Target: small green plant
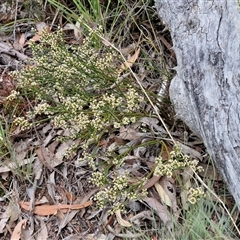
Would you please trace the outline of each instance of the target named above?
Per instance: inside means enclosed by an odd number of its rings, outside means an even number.
[[[7,119],[4,119],[0,120],[0,164],[9,168],[14,175],[19,177],[22,180],[26,179],[31,180],[29,179],[32,174],[32,164],[30,163],[25,166],[21,167],[16,154],[15,149],[10,137],[10,130],[11,132],[10,125]]]
[[[113,212],[122,207],[126,201],[146,196],[146,191],[143,187],[148,177],[140,179],[134,184],[129,183],[131,178],[126,171],[120,171],[125,162],[125,157],[132,149],[127,150],[122,154],[116,154],[114,149],[109,148],[105,154],[105,161],[96,161],[100,156],[98,144],[105,134],[109,134],[113,131],[118,131],[120,127],[135,123],[144,114],[140,106],[145,100],[138,87],[130,77],[120,81],[119,67],[116,61],[120,59],[117,53],[109,48],[100,48],[95,43],[99,41],[98,37],[101,33],[101,27],[89,31],[81,46],[74,46],[68,47],[65,42],[63,32],[60,30],[54,33],[43,32],[40,44],[31,43],[34,57],[32,61],[26,69],[12,74],[19,84],[17,91],[34,103],[33,108],[24,115],[15,118],[14,123],[24,129],[31,128],[33,124],[50,120],[54,127],[70,130],[69,134],[60,140],[73,139],[80,139],[80,144],[71,146],[65,155],[66,158],[76,150],[82,148],[82,154],[78,159],[79,163],[86,161],[94,171],[90,180],[101,189],[95,198],[100,208],[109,205],[113,205]],[[160,158],[156,160],[155,175],[170,175],[176,168],[180,169],[189,166],[196,167],[196,161],[190,161],[190,158],[182,154],[179,147],[175,147],[168,162],[161,163]],[[15,98],[19,95],[14,92],[8,99]]]
[[[113,129],[118,130],[121,126],[136,122],[139,117],[143,115],[140,108],[140,103],[145,100],[139,93],[138,87],[132,82],[130,78],[120,81],[119,67],[114,62],[118,59],[118,55],[110,49],[105,50],[97,48],[96,44],[96,39],[101,32],[101,28],[90,31],[84,40],[83,45],[67,47],[61,30],[54,33],[43,32],[40,44],[31,43],[31,47],[33,51],[34,58],[27,68],[21,71],[11,74],[18,82],[18,95],[15,90],[8,98],[10,100],[15,98],[19,95],[27,97],[30,101],[35,103],[32,109],[22,116],[16,117],[13,122],[16,125],[20,126],[22,130],[31,128],[33,124],[37,124],[43,121],[51,121],[52,125],[55,127],[69,130],[69,135],[59,140],[74,139],[80,139],[83,152],[79,162],[86,160],[93,170],[97,170],[98,166],[95,162],[95,151],[89,152],[90,148],[101,140],[104,134],[110,133]],[[124,162],[119,158],[112,157],[111,163],[107,162],[110,166],[120,166]],[[66,157],[75,150],[79,149],[79,145],[73,145],[67,150]],[[113,181],[115,186],[120,182],[117,176]],[[93,174],[93,178],[97,176]]]
[[[0,153],[1,159],[0,157],[1,163],[3,159],[5,159],[8,154],[9,154],[8,149],[9,142],[7,138],[6,140],[6,133],[4,129],[6,128],[3,125],[3,123],[1,119],[0,122]]]
[[[182,150],[178,144],[176,143],[173,148],[169,155],[170,155],[168,159],[164,159],[160,156],[161,157],[156,158],[156,167],[154,173],[154,175],[158,175],[163,176],[172,177],[173,174],[175,170],[182,169],[187,168],[185,167],[190,167],[195,171],[203,171],[202,167],[197,167],[199,161],[191,159],[189,156],[182,153]]]
[[[42,39],[40,45],[31,44],[34,56],[34,63],[22,71],[13,73],[13,76],[18,80],[19,84],[18,90],[25,94],[31,99],[34,99],[36,104],[32,110],[27,112],[26,116],[19,117],[15,119],[14,123],[19,125],[24,129],[31,126],[32,120],[44,115],[46,119],[50,119],[55,127],[67,128],[71,131],[70,138],[75,139],[79,137],[89,140],[88,142],[100,140],[102,135],[110,130],[110,127],[135,122],[138,116],[140,116],[139,105],[144,99],[138,92],[136,87],[127,78],[124,83],[119,81],[118,68],[113,64],[114,60],[117,56],[111,51],[101,53],[101,50],[94,48],[96,30],[92,30],[85,39],[82,46],[72,46],[68,49],[64,41],[62,32],[52,33],[43,33]],[[110,92],[104,89],[110,88],[115,85]]]

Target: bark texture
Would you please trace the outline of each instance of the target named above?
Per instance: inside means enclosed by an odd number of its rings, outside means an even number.
[[[176,67],[177,73],[176,77],[172,81],[170,87],[170,97],[174,105],[178,118],[182,119],[194,132],[202,138],[217,166],[228,186],[240,209],[240,19],[239,8],[237,0],[156,0],[156,7],[160,17],[170,30],[177,59],[178,66]]]

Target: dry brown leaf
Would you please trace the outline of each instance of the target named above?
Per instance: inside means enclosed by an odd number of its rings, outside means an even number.
[[[120,132],[119,137],[125,140],[131,140],[129,141],[133,140],[138,139],[141,137],[146,137],[150,135],[150,133],[143,133],[139,132],[132,128],[128,127],[129,128],[121,127],[120,128]]]
[[[156,131],[160,133],[161,134],[166,133],[166,131],[163,127],[158,125],[159,121],[159,120],[153,117],[143,117],[139,119],[138,122],[140,123],[144,123],[149,126],[149,129],[150,127],[152,131]]]
[[[43,33],[41,32],[49,26],[44,22],[37,22],[35,25],[38,32],[39,33]]]
[[[184,210],[188,210],[188,190],[191,186],[191,181],[192,175],[193,173],[191,168],[189,167],[187,167],[182,174],[182,183],[184,187],[181,192],[180,195],[182,207]]]
[[[55,155],[55,161],[51,164],[53,164],[52,167],[56,167],[57,165],[61,164],[64,157],[64,155],[69,147],[74,143],[76,143],[76,146],[79,140],[75,141],[74,141],[70,139],[64,142],[59,146]]]
[[[32,161],[35,160],[31,157],[32,158],[24,159],[22,160],[17,163],[17,167],[16,164],[15,160],[11,161],[13,162],[7,163],[7,166],[1,166],[0,169],[0,173],[7,172],[11,171],[24,165],[32,164]]]
[[[15,155],[17,162],[19,162],[23,160],[26,156],[31,148],[32,140],[30,139],[23,141],[22,140],[20,141],[15,144],[14,145]]]
[[[122,218],[120,210],[117,210],[116,213],[117,220],[120,225],[124,227],[130,227],[133,225],[131,223],[127,221]]]
[[[145,202],[153,209],[163,222],[166,226],[168,228],[172,227],[170,226],[171,222],[171,218],[169,212],[167,210],[166,206],[163,206],[160,202],[153,198],[149,197],[148,197],[144,199],[144,203]]]
[[[38,221],[40,221],[40,226],[41,226],[37,233],[36,238],[36,239],[43,240],[47,240],[48,238],[48,230],[46,224],[42,219],[41,217],[38,217]]]
[[[190,147],[186,145],[179,142],[178,143],[181,148],[183,153],[188,155],[193,158],[198,158],[196,159],[202,160],[202,156],[201,153]]]
[[[40,146],[36,151],[37,154],[41,162],[50,169],[51,169],[61,164],[64,157],[64,155],[69,147],[74,143],[78,144],[79,140],[74,141],[70,139],[65,142],[61,143],[61,145],[57,148],[57,152],[55,153],[54,153],[56,149],[54,148],[52,144],[50,144],[51,148],[47,147]],[[54,145],[56,148],[59,144],[57,141]],[[52,136],[51,137],[52,139]]]
[[[21,236],[22,229],[25,229],[27,221],[28,220],[24,219],[18,223],[14,229],[13,234],[12,232],[11,240],[18,240],[22,237]]]
[[[19,44],[21,47],[22,48],[23,48],[26,38],[25,34],[23,33],[22,33],[19,40]]]
[[[113,138],[115,142],[119,145],[124,145],[128,142],[120,137],[114,136]]]
[[[8,224],[9,222],[9,226],[10,225],[14,222],[19,219],[19,217],[21,214],[21,210],[17,204],[18,203],[13,202],[12,201],[9,205],[11,209],[11,213],[10,218]]]
[[[138,57],[140,52],[140,48],[138,48],[136,52],[126,61],[121,65],[119,71],[118,70],[119,74],[123,72],[124,70],[129,68],[132,67],[133,63],[134,64]]]
[[[66,190],[65,189],[65,193],[67,198],[70,202],[74,202],[76,200],[76,196],[75,196],[71,193]]]
[[[1,231],[5,228],[7,221],[8,223],[8,220],[11,216],[12,209],[10,205],[10,203],[6,208],[4,212],[1,217],[0,224],[0,232],[3,232]]]
[[[39,42],[41,37],[40,35],[35,35],[29,40],[31,41],[28,41],[24,44],[27,45],[31,42]]]
[[[147,219],[153,221],[154,219],[154,217],[152,215],[152,211],[150,210],[146,210],[144,211],[143,211],[135,215],[130,218],[130,222],[134,222],[132,223],[139,225],[138,220],[141,219]]]
[[[37,42],[41,40],[42,32],[44,30],[48,33],[52,32],[51,31],[50,27],[43,22],[40,22],[38,27],[38,24],[36,24],[36,27],[39,29],[37,34],[32,37],[29,41],[25,42],[24,46],[25,45],[27,45],[31,42]]]
[[[38,215],[45,216],[56,214],[58,210],[59,210],[64,213],[65,213],[70,210],[78,210],[86,207],[92,205],[92,201],[88,201],[82,204],[67,205],[67,204],[50,205],[44,204],[46,205],[39,205],[38,206],[39,202],[36,202],[33,211],[33,213]],[[19,202],[19,205],[24,209],[28,211],[29,209],[30,203],[28,202]]]
[[[99,147],[103,146],[107,146],[109,143],[110,142],[105,139],[102,139],[98,144]]]
[[[4,211],[1,215],[0,228],[0,233],[4,229],[7,223],[7,221],[10,225],[18,219],[21,212],[20,211],[18,207],[15,203],[9,203],[9,205],[7,206],[2,207],[3,212]]]
[[[161,176],[157,176],[153,175],[150,179],[149,178],[147,182],[144,186],[144,188],[147,189],[151,187],[156,183],[159,181],[160,177]]]
[[[131,44],[124,48],[120,49],[121,53],[125,56],[135,49],[136,48],[136,44],[134,43]]]
[[[169,198],[170,202],[171,205],[167,205],[170,206],[172,208],[176,218],[180,217],[179,216],[178,205],[177,207],[176,191],[175,182],[173,178],[169,178],[165,176],[160,179],[159,183],[162,187]]]
[[[63,228],[73,219],[76,214],[77,214],[78,210],[73,210],[68,214],[66,214],[65,218],[61,221],[59,223],[59,228],[58,232],[60,233],[62,228]],[[74,203],[75,204],[81,204],[89,200],[98,190],[97,188],[95,189],[94,189],[87,194],[82,198],[76,199]],[[82,217],[82,212],[80,212],[80,217]],[[82,210],[84,210],[83,208]]]
[[[158,183],[155,183],[154,185],[160,197],[161,201],[167,205],[167,206],[172,207],[172,203],[168,195],[165,191],[163,187]]]
[[[54,159],[54,155],[53,153],[49,151],[49,149],[42,146],[40,146],[40,147],[35,150],[37,151],[35,151],[39,159],[42,163],[45,166],[49,169],[51,170],[52,168],[50,164],[50,162]]]
[[[65,215],[61,212],[62,211],[58,209],[56,213],[57,214],[53,214],[58,218],[58,221],[62,221],[65,217]]]

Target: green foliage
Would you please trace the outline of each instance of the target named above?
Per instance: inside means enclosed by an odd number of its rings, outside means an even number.
[[[47,119],[51,119],[55,127],[69,128],[71,132],[71,139],[78,138],[81,131],[81,138],[90,139],[97,141],[101,138],[101,134],[108,131],[110,126],[118,126],[136,121],[136,116],[139,115],[139,103],[143,101],[143,97],[140,96],[133,85],[127,79],[124,83],[119,81],[118,69],[113,63],[118,56],[112,52],[103,52],[99,49],[95,49],[94,46],[97,30],[94,30],[85,38],[82,46],[72,46],[68,48],[63,39],[62,32],[52,33],[44,33],[40,45],[31,44],[34,55],[34,64],[22,71],[13,73],[13,75],[19,82],[19,86],[18,90],[25,94],[31,99],[35,99],[36,104],[33,110],[28,112],[27,116],[15,119],[15,123],[19,124],[23,128],[30,127],[33,119],[40,115],[45,115]],[[103,90],[113,87],[111,91]]]
[[[214,202],[211,197],[209,198],[205,196],[205,197],[200,198],[196,204],[190,206],[188,210],[184,212],[181,217],[184,221],[184,225],[175,222],[173,231],[174,233],[175,239],[231,239],[231,237],[234,237],[233,226],[231,221],[223,209],[218,205],[218,201]]]
[[[63,33],[60,29],[57,33],[50,33],[44,32],[40,44],[31,43],[31,47],[33,51],[34,58],[28,67],[21,71],[11,74],[19,82],[17,91],[15,91],[7,98],[11,101],[19,96],[25,96],[35,103],[32,109],[25,114],[14,119],[14,124],[20,126],[23,130],[30,128],[34,125],[38,124],[38,121],[50,121],[54,127],[70,130],[69,133],[62,141],[67,138],[76,139],[80,139],[83,152],[79,162],[86,160],[93,170],[97,170],[97,165],[94,160],[96,156],[94,152],[88,153],[91,146],[98,143],[104,134],[120,128],[121,126],[136,122],[138,118],[143,115],[140,108],[140,103],[145,100],[138,92],[138,87],[127,77],[123,82],[120,78],[118,63],[118,55],[110,49],[105,50],[96,47],[96,39],[101,32],[101,28],[90,31],[84,40],[83,45],[68,47],[64,40]],[[121,166],[123,163],[122,157],[117,158],[113,157],[112,165],[107,161],[107,165]],[[78,145],[73,145],[67,150],[66,157],[76,149],[80,149]],[[105,171],[106,176],[110,171]],[[143,185],[143,180],[139,182]],[[116,203],[117,198],[113,199]]]
[[[104,149],[99,147],[102,139],[114,132],[118,132],[121,127],[125,127],[137,122],[139,118],[147,114],[142,107],[146,102],[141,91],[131,76],[123,77],[119,71],[122,60],[118,53],[111,48],[102,45],[103,35],[118,45],[122,44],[120,36],[125,37],[126,29],[131,27],[130,19],[144,36],[144,41],[157,52],[157,47],[152,39],[148,38],[135,21],[135,10],[140,11],[146,7],[142,1],[138,1],[135,5],[136,9],[128,7],[124,1],[118,1],[115,8],[109,8],[113,1],[107,1],[103,7],[101,0],[73,1],[78,10],[70,10],[58,1],[48,0],[64,14],[67,20],[75,23],[83,32],[84,37],[83,44],[79,46],[69,45],[64,41],[64,33],[61,29],[53,33],[43,32],[40,43],[31,43],[30,47],[33,51],[33,57],[25,70],[11,74],[18,82],[18,89],[8,97],[8,101],[17,105],[22,101],[27,99],[32,105],[27,107],[28,111],[23,111],[18,114],[13,123],[20,126],[22,130],[28,129],[43,121],[50,121],[53,127],[64,129],[69,133],[59,140],[64,141],[70,138],[75,142],[68,150],[65,155],[66,159],[74,153],[80,165],[86,163],[91,167],[92,173],[89,181],[100,189],[94,197],[100,209],[111,206],[111,213],[124,208],[127,202],[143,199],[148,191],[142,187],[152,175],[181,178],[181,170],[188,168],[194,170],[202,170],[197,167],[197,161],[182,153],[179,145],[175,145],[167,158],[163,159],[162,155],[156,156],[152,172],[148,172],[140,179],[128,173],[125,161],[133,149],[140,146],[120,146],[112,144]],[[156,229],[152,229],[150,233],[140,239],[148,239],[156,234],[166,239],[212,239],[216,236],[225,237],[225,225],[231,233],[231,225],[229,220],[215,226],[211,219],[214,214],[218,214],[217,205],[212,201],[207,199],[203,189],[197,184],[186,188],[188,201],[191,203],[187,211],[183,210],[180,215],[181,220],[172,219],[173,227],[170,231],[159,226],[156,219]],[[141,48],[141,59],[146,71],[159,74],[169,80],[170,76],[165,63],[159,68],[159,58],[155,62],[148,52]],[[0,153],[4,159],[8,157],[15,158],[12,146],[5,128],[0,123]],[[20,167],[16,160],[16,168],[12,170],[19,176],[29,177],[32,173],[32,166]],[[159,141],[151,140],[140,144],[146,146],[160,144]],[[156,95],[150,92],[152,98],[157,102]],[[225,219],[225,216],[219,216],[219,220]],[[148,230],[146,226],[146,234]]]
[[[182,152],[182,150],[178,144],[175,144],[173,150],[174,151],[171,151],[169,155],[170,155],[168,159],[163,159],[160,155],[157,159],[156,157],[156,167],[154,173],[154,175],[156,175],[172,177],[174,171],[179,169],[183,169],[187,167],[191,167],[194,171],[198,170],[202,171],[203,170],[201,167],[197,167],[198,161],[196,160],[191,159],[188,155],[184,155]]]
[[[20,180],[28,179],[30,182],[30,179],[29,179],[32,174],[32,164],[30,163],[25,166],[21,167],[20,167],[18,159],[12,142],[10,136],[11,128],[9,124],[9,121],[3,118],[4,119],[0,119],[0,164],[9,168],[14,175],[19,177]]]
[[[7,139],[5,127],[2,120],[0,120],[0,156],[1,156],[0,160],[1,160],[5,159],[8,154],[9,143],[9,139]]]
[[[102,28],[90,30],[82,45],[68,47],[64,40],[63,32],[60,30],[54,33],[43,32],[40,44],[31,43],[31,47],[33,51],[34,58],[27,68],[19,72],[15,72],[11,75],[18,80],[18,92],[14,91],[7,99],[12,100],[20,95],[29,98],[34,104],[33,108],[23,116],[15,118],[14,124],[19,125],[23,130],[31,127],[39,121],[50,121],[54,127],[68,129],[69,134],[62,139],[80,139],[82,152],[81,157],[77,158],[79,163],[86,162],[94,171],[90,181],[101,188],[95,198],[101,208],[109,204],[113,206],[113,212],[122,207],[126,201],[136,199],[146,195],[146,191],[143,186],[148,178],[139,179],[135,185],[129,185],[130,176],[125,171],[119,174],[120,169],[124,165],[125,157],[132,149],[124,151],[120,154],[115,154],[116,148],[109,148],[105,154],[105,160],[100,163],[95,160],[101,157],[98,148],[98,143],[106,133],[118,130],[121,126],[125,126],[136,122],[145,113],[141,111],[140,105],[145,101],[140,92],[130,77],[120,81],[120,74],[118,64],[118,54],[107,48],[97,48]],[[174,171],[176,167],[181,170],[187,166],[196,166],[196,161],[190,161],[190,158],[182,154],[180,148],[176,147],[171,154],[170,164],[162,163],[160,158],[156,162],[155,175],[168,175]],[[80,147],[79,143],[69,147],[65,156],[67,157]]]

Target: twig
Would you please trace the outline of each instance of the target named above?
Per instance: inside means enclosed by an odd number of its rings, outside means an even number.
[[[0,42],[0,53],[4,53],[13,57],[17,57],[19,60],[23,60],[24,61],[28,59],[28,55],[27,57],[26,55],[21,53],[14,49],[9,47],[8,45],[2,42],[1,44]]]
[[[14,19],[14,23],[13,36],[15,42],[16,32],[16,27],[17,15],[18,1],[19,0],[16,0],[15,13]]]

